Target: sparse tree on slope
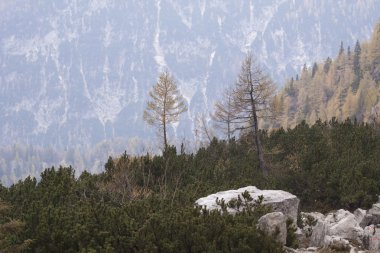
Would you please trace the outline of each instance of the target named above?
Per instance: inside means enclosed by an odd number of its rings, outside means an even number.
[[[270,118],[273,114],[273,97],[275,93],[274,85],[270,77],[264,73],[262,69],[258,65],[253,62],[252,55],[248,55],[244,60],[233,92],[234,112],[235,113],[234,122],[241,125],[241,129],[252,129],[254,137],[254,141],[259,159],[259,165],[265,177],[268,175],[268,169],[265,161],[259,133],[259,128],[258,124],[260,118]]]
[[[222,132],[226,134],[228,142],[230,142],[233,132],[234,132],[233,125],[234,114],[233,109],[233,94],[231,89],[227,89],[224,93],[221,101],[216,102],[215,105],[215,111],[213,115],[213,119],[216,123],[216,127],[222,130]]]
[[[158,128],[159,132],[163,134],[163,138],[164,150],[166,150],[168,146],[167,135],[167,126],[171,123],[178,122],[180,114],[188,110],[184,100],[177,87],[176,82],[172,75],[168,71],[164,71],[164,72],[160,74],[159,79],[157,83],[149,93],[151,100],[148,101],[146,108],[144,112],[144,120],[150,125],[156,126]]]
[[[357,92],[362,76],[360,62],[361,53],[361,49],[359,41],[357,41],[355,46],[354,55],[353,64],[354,80],[351,86],[351,90],[355,93]]]

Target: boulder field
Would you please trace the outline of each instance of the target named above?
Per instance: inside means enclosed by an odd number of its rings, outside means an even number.
[[[358,209],[352,213],[346,210],[342,209],[324,214],[316,212],[299,212],[299,205],[300,200],[294,195],[288,192],[280,190],[261,190],[254,186],[249,186],[237,189],[219,192],[199,199],[195,202],[196,205],[201,206],[209,210],[222,210],[222,206],[217,202],[223,200],[225,204],[237,199],[243,199],[243,195],[248,192],[251,198],[252,204],[262,196],[261,204],[270,207],[271,212],[264,215],[258,221],[257,227],[264,232],[275,237],[277,241],[284,245],[285,252],[293,253],[314,252],[326,252],[326,248],[333,251],[338,251],[354,253],[365,252],[380,252],[380,202],[373,204],[372,208],[368,210]],[[285,246],[287,235],[287,227],[286,223],[289,218],[294,222],[290,225],[297,229],[295,233],[298,241],[299,249],[293,249]],[[239,211],[239,209],[227,206],[225,210],[232,215]],[[298,227],[296,222],[298,218]]]

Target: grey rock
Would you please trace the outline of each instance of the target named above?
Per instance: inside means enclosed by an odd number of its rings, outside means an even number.
[[[324,242],[324,239],[328,231],[328,228],[326,223],[322,220],[318,220],[316,225],[313,228],[313,232],[311,236],[310,242],[310,246],[319,247],[323,246]]]
[[[327,229],[328,229],[326,222],[324,221],[325,217],[322,213],[315,212],[307,213],[302,212],[301,215],[302,220],[304,224],[304,226],[302,230],[305,235],[306,238],[309,238],[308,242],[308,246],[316,247],[320,247],[324,246],[324,239],[327,233]]]
[[[287,244],[286,243],[287,232],[286,223],[287,218],[283,213],[279,212],[273,212],[265,215],[261,217],[258,221],[258,229],[259,229],[268,235],[273,236],[275,239],[277,241],[283,245]]]
[[[371,223],[371,222],[373,218],[372,214],[368,214],[367,211],[359,208],[354,211],[355,218],[359,224],[360,227],[364,228]]]
[[[350,250],[351,248],[349,241],[345,239],[338,236],[326,236],[325,239],[325,245],[329,247],[331,249],[338,251],[343,251]]]
[[[377,253],[380,249],[380,226],[378,225],[373,225],[372,223],[372,225],[365,227],[364,232],[363,245],[366,249],[371,250],[377,251]]]
[[[368,213],[368,219],[370,219],[370,224],[380,224],[380,203],[376,203],[374,204],[373,204],[371,209],[369,209],[367,213]]]
[[[261,190],[253,186],[248,186],[240,189],[219,192],[199,199],[196,202],[197,205],[206,207],[209,210],[220,209],[220,206],[216,204],[216,199],[224,199],[225,203],[227,203],[232,199],[236,198],[246,191],[250,194],[253,200],[257,200],[261,194],[264,198],[262,204],[266,206],[270,206],[272,209],[272,211],[278,212],[282,212],[286,217],[291,219],[296,222],[298,213],[299,199],[294,195],[285,191],[279,190]],[[238,210],[232,208],[228,208],[227,211],[232,214],[237,212]]]
[[[328,229],[328,235],[338,237],[352,241],[356,243],[361,244],[364,233],[363,228],[360,227],[358,222],[355,217],[355,215],[350,212],[346,210],[341,209],[335,212],[329,213],[326,217],[325,222],[327,223]]]

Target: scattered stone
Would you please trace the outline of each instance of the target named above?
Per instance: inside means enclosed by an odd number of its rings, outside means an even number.
[[[297,228],[295,233],[300,249],[294,249],[283,246],[286,253],[333,252],[337,251],[355,253],[365,253],[380,252],[380,202],[373,204],[372,208],[367,211],[359,208],[352,213],[346,210],[341,209],[326,215],[317,212],[305,213],[301,213],[302,228]],[[265,233],[274,237],[277,241],[283,245],[286,243],[287,231],[286,222],[289,218],[293,220],[294,225],[297,219],[299,200],[296,196],[284,191],[278,190],[261,190],[253,186],[248,186],[241,189],[219,192],[197,200],[196,204],[204,207],[209,210],[221,210],[221,206],[217,204],[217,200],[223,200],[226,204],[239,197],[242,199],[242,194],[247,191],[254,201],[263,196],[262,204],[265,206],[270,206],[273,212],[267,214],[261,217],[258,222],[257,227]],[[234,214],[240,210],[236,208],[227,207],[227,212]]]
[[[329,247],[330,249],[338,251],[346,251],[351,249],[351,247],[349,241],[345,239],[338,236],[326,236],[325,239],[325,245]]]

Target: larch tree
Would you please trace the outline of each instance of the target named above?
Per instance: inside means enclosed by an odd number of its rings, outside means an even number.
[[[149,93],[150,99],[147,103],[146,108],[143,115],[144,119],[149,125],[156,126],[158,130],[163,136],[164,151],[168,148],[167,131],[168,125],[172,123],[178,122],[180,114],[188,110],[183,97],[178,89],[176,82],[174,78],[168,71],[163,71],[160,75],[158,80],[156,84],[153,88]]]
[[[232,135],[234,131],[233,126],[234,115],[233,108],[233,91],[230,89],[226,89],[223,94],[222,100],[216,102],[215,105],[215,111],[212,117],[215,123],[216,123],[216,127],[220,129],[223,133],[227,135],[227,139],[229,143],[230,142]]]
[[[375,26],[369,46],[370,62],[370,72],[371,76],[376,83],[380,83],[380,22],[378,22]]]
[[[252,55],[247,55],[242,64],[241,68],[233,93],[234,118],[233,122],[240,125],[239,129],[252,129],[254,140],[259,160],[259,164],[264,176],[268,176],[268,169],[265,160],[259,133],[259,119],[272,118],[273,112],[272,104],[275,93],[275,87],[270,77],[256,64],[253,61]]]
[[[195,131],[196,142],[199,147],[200,147],[207,144],[207,143],[211,143],[211,142],[215,136],[213,129],[210,126],[209,121],[207,118],[205,113],[198,113],[195,119],[194,125]]]

